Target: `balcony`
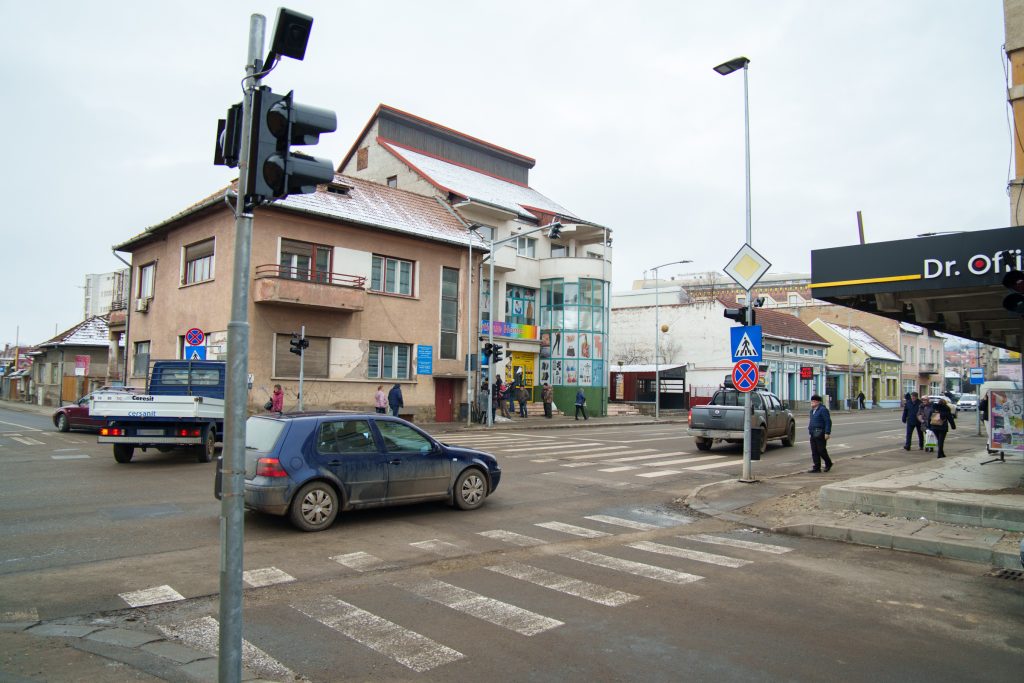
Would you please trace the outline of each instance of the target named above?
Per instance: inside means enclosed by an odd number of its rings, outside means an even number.
[[[934,363],[918,363],[918,373],[921,375],[926,375],[933,374],[938,372],[938,364]]]
[[[254,303],[263,303],[298,306],[315,309],[337,311],[362,311],[366,304],[365,277],[345,274],[300,270],[273,264],[256,266],[253,290]]]
[[[612,272],[611,263],[602,258],[597,258],[578,256],[573,257],[564,256],[542,259],[539,264],[539,275],[540,279],[558,278],[575,279],[586,278],[610,280]]]

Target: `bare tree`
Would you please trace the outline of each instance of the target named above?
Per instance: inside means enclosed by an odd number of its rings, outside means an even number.
[[[651,346],[642,342],[636,341],[631,341],[616,345],[615,357],[612,361],[614,365],[620,362],[625,365],[648,364],[653,362],[653,355]]]
[[[681,351],[681,344],[676,340],[670,337],[663,337],[660,344],[661,348],[660,356],[662,361],[666,363],[672,363],[676,362]]]

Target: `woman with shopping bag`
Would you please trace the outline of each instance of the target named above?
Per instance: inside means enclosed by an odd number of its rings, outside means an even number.
[[[927,449],[929,441],[933,434],[938,458],[944,458],[944,442],[949,429],[956,429],[955,419],[945,401],[938,399],[933,399],[925,408],[923,415],[924,426],[927,430],[925,444]]]

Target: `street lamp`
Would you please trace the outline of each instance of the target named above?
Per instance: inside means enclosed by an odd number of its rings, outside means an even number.
[[[748,68],[750,61],[747,57],[740,56],[714,67],[714,71],[725,76],[742,69],[744,79],[744,114],[745,148],[746,204],[746,244],[752,247],[751,224],[750,154],[749,117],[748,78]],[[752,482],[751,467],[751,449],[752,405],[751,392],[745,392],[744,427],[743,467],[740,482]],[[754,307],[751,301],[751,291],[747,288],[745,297],[747,316],[747,326],[753,325]]]
[[[489,300],[488,343],[493,350],[493,330],[496,309],[494,285],[494,260],[496,253],[495,248],[516,240],[521,237],[527,236],[545,230],[549,230],[548,239],[559,239],[562,226],[561,222],[556,220],[551,223],[523,232],[519,232],[507,238],[495,241],[492,230],[490,242],[490,250],[488,255],[489,267]],[[494,362],[493,357],[488,359],[488,387],[491,394],[487,408],[488,426],[493,426],[493,419],[494,415],[490,405],[493,401]]]
[[[655,346],[654,350],[656,371],[655,384],[655,414],[656,420],[660,418],[660,367],[659,358],[660,354],[659,343],[660,339],[659,306],[659,290],[658,269],[672,265],[677,265],[691,263],[691,260],[680,260],[659,265],[653,268],[655,281],[655,309],[656,323]]]

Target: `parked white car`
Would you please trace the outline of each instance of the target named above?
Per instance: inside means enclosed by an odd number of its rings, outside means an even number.
[[[957,407],[958,411],[974,411],[978,409],[978,400],[976,395],[970,394],[963,394],[957,403]]]

